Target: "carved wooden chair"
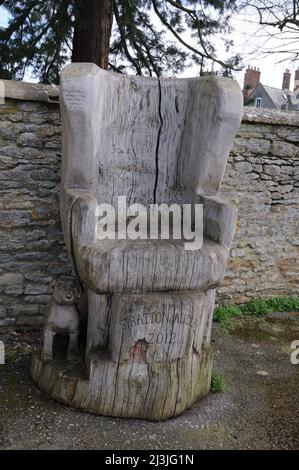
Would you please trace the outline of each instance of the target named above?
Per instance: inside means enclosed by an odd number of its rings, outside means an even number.
[[[238,84],[231,79],[213,76],[181,79],[162,79],[128,76],[105,71],[92,64],[77,64],[66,66],[61,77],[61,101],[63,140],[61,211],[64,238],[76,273],[88,294],[88,320],[86,354],[88,379],[56,373],[58,381],[49,385],[42,375],[40,362],[33,367],[34,379],[55,398],[78,408],[106,415],[143,418],[157,420],[177,415],[207,394],[210,388],[212,365],[210,336],[215,290],[222,280],[235,228],[236,210],[217,196],[235,134],[240,124],[242,109],[242,95]],[[185,250],[183,240],[97,240],[98,205],[105,203],[117,208],[118,196],[126,196],[128,204],[139,203],[148,206],[154,203],[203,204],[203,244],[200,250]]]

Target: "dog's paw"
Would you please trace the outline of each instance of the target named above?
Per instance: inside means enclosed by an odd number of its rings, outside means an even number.
[[[46,362],[47,361],[52,361],[53,359],[53,358],[52,354],[46,353],[43,352],[41,355],[41,359]]]

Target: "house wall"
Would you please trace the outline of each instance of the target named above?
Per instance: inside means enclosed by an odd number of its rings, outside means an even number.
[[[61,142],[61,131],[57,89],[36,86],[30,87],[10,81],[6,86],[6,103],[0,106],[0,325],[35,326],[41,324],[49,300],[48,285],[53,278],[70,273],[70,267],[62,236],[58,206],[60,182]],[[234,244],[223,285],[218,291],[218,301],[244,302],[255,296],[265,297],[298,292],[298,235],[295,224],[298,219],[299,153],[299,118],[297,113],[271,112],[247,108],[230,156],[221,194],[239,206],[239,218]]]
[[[250,106],[255,106],[255,99],[259,97],[262,98],[262,103],[261,107],[267,109],[273,109],[274,107],[272,102],[262,86],[257,86],[257,87],[249,96],[247,100],[247,105]]]

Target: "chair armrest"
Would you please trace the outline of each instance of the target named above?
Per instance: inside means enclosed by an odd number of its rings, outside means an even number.
[[[219,243],[229,250],[231,247],[235,231],[237,216],[237,209],[232,205],[220,199],[211,197],[198,195],[196,203],[203,204],[203,232],[206,237],[214,241]]]
[[[70,248],[73,253],[76,253],[78,248],[85,245],[90,245],[94,243],[96,239],[97,220],[98,204],[96,199],[93,194],[85,190],[66,189],[62,203],[64,209],[61,213],[65,215],[67,219],[63,225],[64,225]]]

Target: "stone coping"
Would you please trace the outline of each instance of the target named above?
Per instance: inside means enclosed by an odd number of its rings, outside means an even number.
[[[0,84],[4,84],[4,88],[5,98],[20,100],[32,101],[51,102],[59,102],[59,87],[55,85],[50,85],[9,80],[0,80]]]
[[[55,85],[50,85],[9,80],[0,80],[4,85],[5,93],[5,97],[11,99],[33,101],[50,102],[59,103],[59,86]],[[268,109],[249,107],[244,107],[244,111],[242,121],[245,122],[257,122],[281,125],[295,126],[299,126],[299,112],[293,111],[274,110]]]
[[[273,124],[282,125],[295,126],[299,126],[299,112],[297,111],[271,110],[273,109],[258,108],[250,107],[246,106],[244,109],[242,121],[245,122],[257,122]]]

